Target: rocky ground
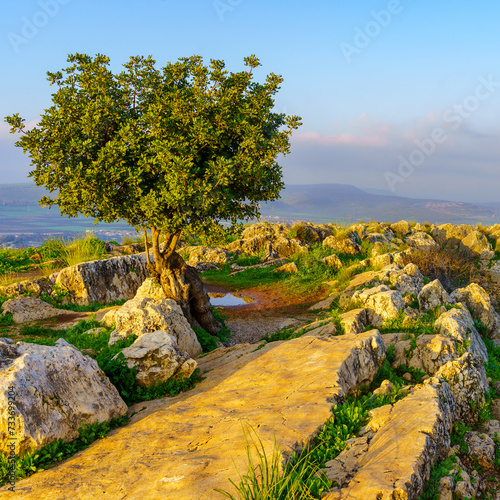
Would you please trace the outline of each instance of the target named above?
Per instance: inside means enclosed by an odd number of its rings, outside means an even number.
[[[43,301],[44,280],[30,280],[1,287],[2,311],[11,324],[3,328],[1,378],[5,391],[15,385],[24,403],[16,408],[16,420],[22,430],[17,451],[43,446],[58,438],[71,440],[82,423],[100,421],[128,412],[131,423],[61,465],[16,483],[17,493],[30,498],[91,498],[105,491],[114,498],[223,498],[213,488],[230,489],[229,478],[237,483],[248,462],[243,430],[256,433],[267,456],[275,452],[294,463],[293,453],[310,448],[304,459],[315,475],[303,480],[314,498],[500,498],[500,404],[500,316],[498,312],[500,269],[496,244],[500,226],[483,227],[400,223],[390,224],[358,224],[349,228],[328,225],[263,223],[248,227],[237,240],[216,247],[184,246],[180,252],[201,274],[212,292],[238,291],[255,300],[242,306],[223,308],[232,337],[216,341],[210,351],[186,322],[179,307],[146,279],[144,252],[65,268],[53,277],[52,304]],[[100,351],[84,352],[61,340],[54,347],[30,345],[22,325],[44,325],[54,329],[73,324],[90,313],[57,309],[62,300],[82,305],[127,300],[125,304],[96,312],[111,347],[130,338],[134,342],[122,350],[129,367],[136,367],[136,383],[144,388],[200,370],[206,378],[187,393],[126,406],[95,360]],[[82,378],[88,381],[88,404],[78,398]],[[8,420],[5,412],[3,447],[8,450]],[[99,409],[88,411],[93,398],[101,402]],[[74,373],[75,377],[55,377],[50,373]],[[0,497],[10,498],[7,484]],[[0,401],[7,413],[8,397]]]

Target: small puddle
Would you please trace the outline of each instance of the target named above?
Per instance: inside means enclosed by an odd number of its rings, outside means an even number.
[[[251,297],[240,294],[222,293],[209,293],[210,299],[210,303],[214,306],[221,306],[225,307],[245,305],[254,301]]]

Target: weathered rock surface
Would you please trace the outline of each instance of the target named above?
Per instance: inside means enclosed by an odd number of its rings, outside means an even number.
[[[404,364],[411,368],[419,369],[430,375],[435,374],[443,365],[460,357],[459,353],[456,346],[456,341],[444,335],[420,335],[414,342],[416,347],[412,348],[412,341],[409,339],[405,340],[406,334],[401,333],[383,335],[384,341],[386,345],[394,344],[394,348],[395,360],[392,366],[397,367]]]
[[[464,440],[468,446],[468,455],[474,459],[477,459],[479,463],[482,467],[492,467],[495,457],[495,443],[493,439],[486,434],[475,431],[467,431],[464,436]]]
[[[460,303],[458,308],[453,308],[440,315],[436,321],[434,327],[436,331],[451,338],[455,339],[464,346],[465,350],[478,356],[483,361],[488,361],[487,349],[480,335],[476,329],[472,318],[468,310]]]
[[[399,291],[391,290],[385,285],[379,285],[378,287],[370,288],[360,291],[356,291],[352,296],[352,300],[357,302],[368,310],[367,313],[369,323],[375,326],[380,326],[384,320],[395,318],[400,310],[404,309],[405,305],[402,297]]]
[[[12,297],[17,296],[28,293],[33,296],[38,297],[41,293],[43,289],[42,281],[36,280],[24,280],[24,281],[13,283],[8,285],[0,286],[0,296],[8,297]]]
[[[447,363],[438,370],[435,375],[435,380],[440,378],[446,380],[452,391],[456,402],[458,406],[457,417],[467,425],[472,425],[477,421],[480,409],[485,405],[485,394],[489,389],[485,369],[481,361],[474,355],[470,353],[466,353],[456,360]]]
[[[337,255],[334,254],[323,258],[322,261],[326,265],[335,269],[339,269],[343,267],[342,261],[340,259]]]
[[[14,323],[24,323],[68,314],[67,310],[58,309],[51,305],[35,297],[18,297],[10,299],[3,303],[1,309],[4,314],[12,313]]]
[[[344,333],[354,333],[356,334],[362,332],[369,323],[368,314],[368,310],[363,308],[356,308],[358,309],[353,309],[340,315],[341,320],[341,324],[344,329]]]
[[[323,497],[326,500],[353,499],[363,500],[374,499],[414,499],[421,493],[424,483],[430,475],[431,464],[436,460],[445,458],[449,447],[451,430],[456,410],[453,396],[447,384],[437,384],[421,385],[409,395],[387,410],[381,426],[369,443],[367,451],[356,459],[357,468],[349,482],[339,490],[330,493]]]
[[[410,249],[415,250],[422,252],[428,252],[438,247],[438,245],[434,239],[428,234],[424,232],[417,232],[412,235],[406,239],[406,243]]]
[[[148,387],[156,383],[165,382],[171,378],[176,378],[182,376],[189,377],[194,372],[198,365],[194,359],[190,358],[188,354],[180,351],[175,337],[162,330],[145,333],[140,337],[129,347],[122,350],[122,354],[126,357],[128,368],[136,367],[137,371],[136,379],[138,384],[145,387]]]
[[[243,429],[256,429],[266,451],[270,457],[275,438],[281,450],[288,452],[307,443],[330,416],[332,403],[361,384],[372,379],[384,354],[383,342],[377,330],[357,335],[347,335],[338,337],[305,335],[291,341],[270,343],[258,351],[250,344],[218,349],[201,360],[207,368],[213,359],[217,360],[216,368],[205,375],[207,379],[191,391],[173,398],[151,402],[154,412],[143,416],[146,411],[135,416],[132,423],[62,464],[17,483],[15,494],[27,499],[93,498],[105,491],[108,498],[120,498],[125,496],[129,499],[164,498],[186,500],[219,498],[212,488],[231,489],[228,478],[238,481],[238,470],[246,473],[246,453]],[[0,498],[10,498],[3,488]],[[148,405],[140,403],[139,410]]]
[[[476,229],[469,225],[461,224],[463,225],[444,224],[438,226],[431,231],[432,235],[439,244],[445,244],[450,248],[465,252],[473,256],[478,256],[482,259],[492,259],[494,255],[491,245],[484,234],[483,234]]]
[[[295,262],[290,262],[288,263],[283,265],[275,269],[273,272],[281,272],[292,273],[296,273],[299,271]]]
[[[100,260],[83,263],[68,267],[60,271],[56,279],[56,284],[63,290],[67,290],[71,301],[83,305],[93,302],[107,303],[119,300],[133,298],[137,290],[148,275],[146,257],[146,253],[117,257],[106,260]]]
[[[137,296],[128,301],[116,312],[114,317],[116,328],[111,335],[110,344],[133,334],[140,337],[146,333],[161,330],[166,332],[175,338],[180,350],[188,353],[190,357],[195,358],[201,354],[202,350],[195,333],[184,316],[179,305],[173,299],[162,299],[156,300],[146,297]]]
[[[15,414],[16,452],[24,452],[30,448],[38,448],[57,439],[72,440],[79,436],[77,429],[85,424],[106,420],[127,413],[127,407],[114,386],[99,368],[96,361],[86,356],[63,339],[59,339],[54,347],[23,343],[12,345],[0,343],[0,405],[3,410],[0,414],[0,442],[2,451],[6,453],[9,442],[7,400],[9,387],[13,387],[16,394],[15,401]]]
[[[488,332],[488,336],[493,339],[500,339],[500,315],[496,312],[491,303],[491,299],[487,293],[482,287],[475,283],[472,283],[464,288],[458,289],[452,292],[451,296],[455,301],[464,303],[472,312],[473,317],[481,322],[486,328]]]
[[[333,236],[329,236],[323,240],[323,246],[327,246],[340,253],[348,255],[358,255],[362,253],[362,248],[355,240],[353,236],[342,238],[340,239],[332,235]]]
[[[191,266],[195,266],[201,262],[208,262],[218,264],[224,264],[232,260],[229,256],[228,251],[222,248],[199,246],[190,246],[182,248],[182,251],[188,255],[187,264]]]
[[[420,311],[425,311],[443,305],[451,304],[453,301],[446,291],[442,285],[439,280],[436,279],[423,287],[418,295],[418,299],[420,308]]]

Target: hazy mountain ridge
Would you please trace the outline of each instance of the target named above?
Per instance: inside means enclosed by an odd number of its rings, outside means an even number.
[[[354,222],[361,220],[394,221],[403,219],[435,223],[477,223],[492,224],[500,221],[500,203],[490,203],[483,205],[431,199],[417,199],[388,195],[371,193],[351,185],[343,184],[314,184],[312,185],[289,185],[281,192],[281,199],[274,202],[261,204],[262,215],[264,219],[282,220],[286,221],[303,220],[314,222],[325,222],[339,220]],[[64,229],[65,230],[81,231],[97,228],[93,224],[93,219],[61,217],[57,206],[51,209],[39,207],[38,200],[48,192],[42,187],[37,187],[32,183],[0,185],[0,232],[44,232]],[[100,223],[98,228],[111,227]],[[124,223],[118,223],[120,228],[124,227]]]

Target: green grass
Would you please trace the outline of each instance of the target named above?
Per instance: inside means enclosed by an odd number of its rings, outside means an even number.
[[[37,252],[35,249],[31,248],[19,250],[4,249],[0,248],[0,276],[11,272],[15,273],[28,270],[35,264],[31,257]]]
[[[66,442],[61,439],[48,444],[37,450],[31,450],[16,460],[16,478],[21,479],[54,466],[59,462],[74,455],[78,452],[85,449],[95,440],[105,438],[112,429],[128,424],[128,418],[124,416],[107,421],[84,425],[78,429],[79,437],[71,442]],[[8,481],[9,472],[11,466],[6,455],[0,453],[0,486],[5,485]]]
[[[448,476],[456,464],[456,455],[452,455],[443,461],[435,463],[431,470],[430,478],[423,488],[423,493],[420,495],[419,500],[438,500],[440,496],[439,487],[439,481],[444,477]]]
[[[385,320],[382,325],[378,328],[381,334],[405,332],[419,335],[424,334],[434,334],[434,325],[437,313],[433,310],[431,310],[419,315],[419,317],[414,319],[408,319],[402,310],[398,312],[396,318]]]
[[[229,276],[232,272],[229,264],[222,264],[221,270],[213,269],[207,271],[203,273],[203,279],[206,283],[214,285],[223,285],[235,290],[240,290],[251,287],[267,285],[271,285],[283,281],[283,277],[278,273],[271,272],[278,266],[256,269],[248,269],[237,273],[233,276]]]

